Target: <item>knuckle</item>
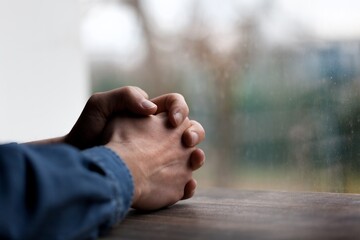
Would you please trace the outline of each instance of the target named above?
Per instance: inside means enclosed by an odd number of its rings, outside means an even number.
[[[191,120],[192,128],[192,129],[201,134],[205,136],[205,130],[203,126],[198,122],[194,120]]]
[[[191,124],[195,127],[198,128],[203,128],[201,124],[197,121],[195,120],[191,120]]]
[[[85,106],[84,111],[88,113],[94,114],[107,115],[103,112],[105,111],[106,113],[106,106],[107,106],[105,98],[105,93],[99,92],[92,94],[88,100]]]
[[[185,100],[184,96],[182,94],[178,93],[172,93],[168,96],[172,99],[175,100]]]
[[[121,92],[122,94],[127,96],[132,94],[134,90],[134,87],[130,86],[126,86],[121,88]]]
[[[125,99],[132,98],[148,98],[148,94],[145,91],[138,87],[134,86],[126,86],[121,88],[121,93],[124,97]]]
[[[184,96],[179,93],[172,93],[168,95],[168,100],[169,104],[174,104],[179,105],[180,103],[181,107],[185,107],[188,108],[187,104],[186,104]]]
[[[134,87],[135,90],[139,92],[142,96],[148,99],[149,97],[147,93],[142,89],[138,87]]]
[[[89,99],[88,102],[89,105],[95,105],[99,104],[99,101],[100,103],[102,97],[102,93],[98,92],[97,92],[93,94],[92,94]]]

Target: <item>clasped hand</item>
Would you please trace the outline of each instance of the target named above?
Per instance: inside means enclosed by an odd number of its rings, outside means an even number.
[[[196,182],[192,177],[192,172],[202,166],[205,160],[204,152],[195,146],[205,138],[205,132],[201,124],[188,118],[189,109],[182,95],[173,93],[163,95],[149,100],[147,94],[138,87],[123,87],[111,91],[94,94],[90,97],[72,130],[64,137],[46,140],[41,142],[63,142],[74,146],[80,149],[84,149],[102,144],[110,148],[122,158],[133,175],[135,190],[132,207],[139,209],[152,210],[171,205],[182,199],[186,199],[193,196],[196,186]]]

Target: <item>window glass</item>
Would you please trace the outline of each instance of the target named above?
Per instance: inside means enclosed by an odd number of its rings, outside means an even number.
[[[84,10],[82,30],[83,40],[90,64],[92,87],[93,91],[102,91],[125,85],[137,85],[153,96],[169,92],[178,92],[184,95],[191,109],[191,117],[202,123],[207,133],[207,140],[200,146],[206,151],[207,163],[196,175],[200,186],[222,186],[242,188],[345,192],[360,192],[360,13],[360,2],[355,0],[316,0],[270,1],[240,0],[206,1],[174,0],[170,1],[154,0],[132,0],[128,1],[82,1]]]

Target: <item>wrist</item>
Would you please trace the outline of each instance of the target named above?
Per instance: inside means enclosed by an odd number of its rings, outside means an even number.
[[[26,143],[28,144],[53,144],[66,143],[65,140],[65,136],[61,136],[63,137],[58,137],[46,139],[33,141],[29,142]]]
[[[122,159],[111,149],[105,146],[96,146],[98,147],[89,148],[85,150],[81,151],[88,159],[89,163],[94,164],[98,167],[93,170],[100,169],[103,171],[98,171],[103,179],[109,183],[109,189],[113,197],[113,201],[116,205],[115,213],[114,215],[115,219],[111,222],[117,222],[123,219],[127,211],[131,206],[134,193],[134,183],[133,178],[129,169]]]
[[[132,156],[136,155],[130,150],[126,147],[124,147],[124,144],[113,142],[109,142],[104,146],[110,149],[115,153],[117,154],[119,158],[123,160],[124,164],[126,165],[130,172],[132,176],[134,184],[134,192],[131,206],[137,205],[136,204],[140,198],[142,190],[141,183],[144,178],[141,173],[141,171],[139,167],[131,156]],[[130,153],[132,152],[133,154]]]

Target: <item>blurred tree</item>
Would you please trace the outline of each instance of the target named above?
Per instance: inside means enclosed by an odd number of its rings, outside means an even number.
[[[92,67],[92,77],[97,79],[95,87],[102,88],[111,88],[120,85],[137,85],[149,92],[151,96],[173,91],[184,93],[197,119],[207,126],[207,139],[203,147],[209,151],[207,157],[211,172],[206,174],[210,179],[204,179],[210,185],[261,188],[276,188],[296,190],[344,191],[360,191],[359,187],[354,189],[353,179],[348,172],[359,173],[359,109],[358,104],[360,71],[355,70],[360,62],[356,46],[344,50],[344,42],[330,44],[316,41],[301,24],[291,23],[293,29],[281,33],[290,36],[286,42],[273,44],[263,27],[270,28],[266,23],[272,15],[273,1],[263,1],[250,11],[239,10],[226,32],[213,26],[212,16],[205,13],[206,1],[192,1],[188,8],[189,14],[188,25],[175,32],[159,31],[151,13],[142,0],[114,0],[119,4],[126,4],[138,18],[146,53],[143,62],[129,69],[111,59],[106,62],[96,62]],[[225,4],[237,2],[231,0]]]
[[[216,43],[216,39],[212,38],[213,34],[211,26],[207,25],[206,19],[201,19],[201,12],[195,2],[192,19],[182,35],[185,36],[183,45],[188,53],[197,61],[209,71],[211,77],[206,84],[210,81],[214,86],[215,91],[210,94],[216,105],[212,107],[215,111],[213,125],[212,127],[215,131],[215,136],[210,139],[213,148],[218,149],[212,158],[216,159],[216,165],[215,184],[221,186],[228,186],[233,184],[232,177],[237,174],[234,170],[235,163],[241,162],[239,151],[237,151],[239,142],[235,142],[235,133],[241,131],[241,124],[240,119],[236,118],[236,101],[238,93],[235,88],[242,80],[247,66],[251,65],[254,58],[258,50],[257,44],[261,44],[261,38],[259,29],[261,13],[252,14],[245,18],[240,18],[237,27],[234,31],[234,35],[239,36],[237,41],[229,51],[220,51],[213,47]],[[261,7],[260,10],[265,10]]]

